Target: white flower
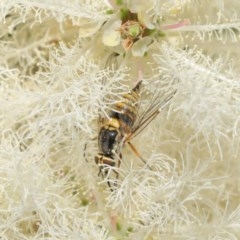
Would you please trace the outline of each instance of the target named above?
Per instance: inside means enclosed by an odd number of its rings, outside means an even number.
[[[107,46],[112,47],[121,46],[122,48],[121,52],[123,53],[131,50],[133,56],[138,57],[144,56],[147,52],[150,45],[155,41],[156,41],[164,35],[161,30],[158,23],[162,21],[158,16],[156,17],[152,10],[154,6],[153,5],[152,1],[148,2],[143,0],[139,1],[132,0],[118,5],[112,3],[113,11],[113,16],[109,18],[107,22],[103,27],[102,38],[102,42]],[[161,29],[168,30],[166,29],[178,28],[182,24],[172,24]]]
[[[102,40],[104,44],[111,47],[115,47],[116,46],[120,43],[121,39],[120,29],[121,25],[121,20],[114,17],[109,21],[108,21],[104,27],[103,33],[103,37]]]
[[[124,239],[239,239],[240,214],[239,191],[240,127],[239,35],[240,29],[240,0],[225,1],[173,0],[108,0],[112,14],[107,16],[104,1],[88,0],[75,1],[63,0],[17,0],[11,1],[3,0],[0,4],[1,33],[0,42],[0,94],[0,174],[1,190],[0,213],[1,239],[97,239],[101,240]],[[107,111],[129,91],[139,78],[144,80],[139,113],[144,112],[151,101],[152,93],[159,93],[153,83],[157,83],[158,89],[176,87],[177,91],[171,104],[161,112],[155,120],[133,139],[132,143],[146,161],[146,166],[127,145],[121,149],[122,156],[120,168],[113,168],[108,178],[102,179],[93,157],[98,153],[97,137],[102,118],[109,115]],[[107,184],[108,179],[117,184],[112,193]],[[191,19],[191,25],[183,20]],[[118,180],[113,169],[119,173]],[[148,111],[149,118],[153,112]]]

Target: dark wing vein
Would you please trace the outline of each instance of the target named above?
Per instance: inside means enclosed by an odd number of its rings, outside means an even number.
[[[152,96],[150,100],[150,104],[147,107],[141,114],[138,118],[134,125],[130,135],[129,135],[125,141],[126,142],[130,141],[132,139],[142,132],[145,127],[154,119],[167,104],[170,103],[171,99],[172,99],[176,92],[176,90],[165,96],[157,93]]]

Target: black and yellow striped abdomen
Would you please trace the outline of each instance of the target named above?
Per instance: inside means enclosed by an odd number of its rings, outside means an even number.
[[[139,106],[139,94],[140,86],[141,82],[139,82],[130,92],[124,95],[123,96],[123,101],[116,103],[114,107],[113,106],[114,110],[111,111],[110,116],[112,118],[118,119],[121,122],[119,123],[124,122],[122,123],[130,128],[131,128],[135,122],[137,117]]]

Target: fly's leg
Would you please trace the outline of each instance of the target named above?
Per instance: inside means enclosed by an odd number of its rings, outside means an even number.
[[[86,156],[87,144],[86,142],[84,145],[83,154],[83,156],[86,162],[89,162]]]
[[[108,174],[108,169],[104,169],[103,165],[102,167],[101,165],[99,169],[98,177],[101,175],[103,179],[107,178],[107,183],[109,188],[112,193],[113,191],[113,189],[110,182]]]
[[[87,153],[86,155],[88,143],[86,142],[84,145],[83,152],[83,156],[86,162],[88,163],[89,162],[87,158]],[[95,136],[94,138],[90,140],[94,141],[98,138],[96,137]]]
[[[106,162],[104,163],[98,164],[100,165],[99,168],[98,178],[101,174],[102,178],[102,179],[106,179],[107,181],[108,186],[112,192],[114,191],[113,187],[111,183],[109,175],[110,175],[110,171],[113,171],[116,175],[116,179],[118,179],[118,176],[119,174],[117,170],[109,168],[110,167],[115,165],[115,164],[108,162],[107,164]],[[115,189],[117,185],[117,184],[117,182],[116,180],[113,184]],[[121,162],[121,158],[119,158],[118,163],[118,167],[119,167]],[[122,155],[121,156],[122,158]]]
[[[109,175],[109,170],[112,171],[114,172],[112,173],[115,173],[116,182],[115,180],[113,184],[114,188],[118,187],[117,186],[117,181],[119,176],[119,172],[118,171],[114,169],[103,169],[103,166],[101,170],[100,168],[100,171],[98,175],[100,175],[100,172],[103,178],[104,180],[104,178],[107,179],[107,183],[109,187],[112,192],[114,191],[112,187],[111,182],[109,177],[110,173]],[[122,156],[122,154],[120,153],[118,158],[117,165],[117,169],[119,169],[121,164]]]
[[[117,169],[119,169],[121,164],[122,159],[122,155],[120,152],[117,164]],[[114,170],[114,171],[116,174],[116,181],[114,185],[116,188],[117,186],[117,181],[119,176],[119,172]]]
[[[143,163],[151,170],[153,169],[150,167],[150,165],[149,167],[147,163],[137,150],[131,142],[127,142],[132,150]]]

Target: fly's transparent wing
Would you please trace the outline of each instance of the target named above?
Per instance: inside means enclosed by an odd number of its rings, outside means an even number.
[[[141,100],[139,108],[138,116],[131,131],[131,133],[127,138],[125,142],[129,141],[136,136],[154,119],[155,119],[162,109],[170,103],[176,93],[176,90],[172,88],[174,87],[164,85],[161,81],[157,81],[159,82],[153,82],[148,85],[142,86],[141,96]]]

